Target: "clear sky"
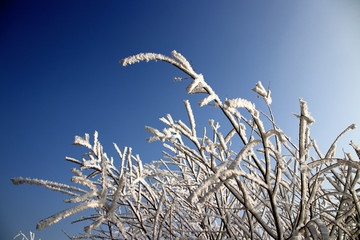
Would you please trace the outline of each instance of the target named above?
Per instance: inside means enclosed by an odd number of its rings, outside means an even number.
[[[182,100],[190,99],[196,115],[201,119],[213,118],[223,120],[217,115],[213,116],[211,107],[198,108],[195,104],[200,98],[186,95],[185,89],[188,83],[172,82],[173,77],[185,76],[180,71],[165,63],[144,63],[123,67],[117,62],[123,58],[141,52],[156,52],[168,55],[175,49],[189,59],[196,69],[222,98],[244,97],[261,106],[260,100],[251,90],[260,79],[266,87],[270,84],[273,100],[272,107],[279,126],[296,141],[298,124],[296,118],[291,114],[299,111],[298,97],[302,97],[308,102],[310,111],[316,120],[311,133],[324,153],[338,133],[354,122],[360,127],[360,113],[358,105],[360,101],[360,0],[244,1],[89,1],[37,1],[20,1],[1,2],[0,19],[0,110],[0,143],[1,157],[0,180],[1,193],[0,202],[0,239],[11,239],[20,229],[24,232],[35,231],[37,238],[54,240],[65,239],[61,229],[73,234],[81,231],[82,225],[69,223],[69,218],[40,232],[34,230],[38,221],[70,206],[62,202],[65,196],[37,186],[13,186],[9,178],[20,176],[41,178],[70,184],[72,164],[65,161],[65,156],[79,158],[84,149],[71,145],[74,136],[99,130],[100,140],[109,154],[113,156],[112,142],[116,142],[120,147],[129,146],[146,162],[160,158],[162,148],[160,143],[147,144],[146,139],[149,135],[144,129],[145,125],[162,128],[158,118],[170,112],[174,118],[187,120]],[[341,142],[343,147],[338,147],[338,155],[351,150],[348,144],[350,138],[360,145],[359,130],[355,130]]]

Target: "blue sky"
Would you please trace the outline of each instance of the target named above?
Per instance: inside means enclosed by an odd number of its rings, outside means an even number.
[[[310,111],[316,120],[311,132],[324,153],[339,132],[352,123],[360,124],[360,112],[357,107],[360,100],[360,2],[356,0],[248,1],[80,1],[8,1],[2,4],[0,12],[0,75],[1,83],[0,106],[2,110],[0,121],[1,166],[0,171],[1,196],[0,201],[0,237],[8,240],[20,230],[24,232],[33,231],[42,239],[65,239],[61,229],[73,234],[81,231],[81,225],[69,223],[69,219],[38,232],[35,227],[38,221],[68,207],[62,200],[66,197],[37,186],[13,186],[9,178],[20,176],[42,178],[66,183],[70,183],[72,163],[65,162],[65,156],[79,158],[84,149],[71,145],[74,136],[99,130],[100,140],[109,154],[113,155],[112,141],[121,146],[130,146],[146,162],[160,158],[162,148],[159,143],[148,144],[145,139],[150,135],[143,130],[145,125],[162,128],[158,118],[170,112],[175,119],[187,119],[182,100],[189,99],[200,122],[212,117],[221,122],[222,117],[209,107],[197,108],[198,96],[187,96],[185,90],[187,82],[172,82],[173,77],[185,76],[180,71],[165,63],[144,63],[123,67],[117,62],[122,58],[142,52],[155,52],[168,54],[175,49],[189,59],[196,69],[222,98],[245,97],[261,107],[261,102],[251,90],[260,79],[266,87],[270,84],[273,100],[272,107],[279,126],[296,141],[298,124],[296,118],[291,114],[299,111],[298,97],[302,97],[308,102]],[[355,130],[344,138],[337,150],[351,151],[348,143],[351,138],[360,145],[359,130]]]

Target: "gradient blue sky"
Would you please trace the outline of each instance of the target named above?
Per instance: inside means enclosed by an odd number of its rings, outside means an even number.
[[[197,71],[204,74],[205,79],[222,98],[244,97],[261,106],[261,102],[251,90],[260,79],[267,88],[270,81],[273,100],[272,106],[279,126],[295,140],[297,139],[297,119],[291,114],[299,111],[298,97],[303,97],[309,104],[309,109],[316,120],[311,133],[313,138],[317,139],[322,151],[326,150],[338,133],[352,123],[360,124],[360,113],[358,105],[360,99],[360,0],[245,1],[38,1],[9,1],[2,3],[0,13],[0,77],[1,81],[0,106],[2,111],[0,122],[1,167],[0,172],[0,239],[9,239],[20,230],[24,232],[35,231],[37,238],[54,240],[65,239],[62,228],[72,234],[81,231],[82,225],[69,223],[68,219],[39,232],[34,229],[38,221],[68,207],[62,200],[66,197],[41,187],[31,186],[13,186],[9,178],[20,176],[41,178],[70,183],[72,164],[64,161],[65,156],[79,157],[84,149],[71,145],[74,136],[99,131],[101,141],[111,156],[114,152],[111,142],[115,142],[120,146],[131,146],[146,163],[160,158],[162,147],[157,143],[148,144],[145,139],[150,135],[143,130],[145,125],[163,128],[157,118],[172,112],[175,119],[187,119],[182,101],[189,98],[200,121],[208,118],[223,119],[209,107],[201,108],[195,107],[199,97],[186,95],[185,89],[188,83],[172,82],[173,77],[184,76],[180,71],[165,63],[144,63],[123,67],[117,62],[122,58],[141,52],[156,52],[169,55],[174,48],[190,60]],[[348,144],[350,138],[360,144],[359,129],[346,136],[341,143],[346,152],[351,150]]]

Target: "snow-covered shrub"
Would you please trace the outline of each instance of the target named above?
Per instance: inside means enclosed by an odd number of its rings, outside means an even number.
[[[355,128],[355,124],[350,126],[338,136],[325,154],[321,153],[314,139],[310,137],[310,125],[315,121],[308,110],[307,103],[300,98],[299,129],[299,142],[293,142],[276,124],[270,107],[271,101],[270,90],[266,90],[260,81],[252,90],[263,98],[268,107],[267,114],[257,109],[254,103],[241,98],[221,100],[211,87],[206,83],[202,74],[198,74],[181,54],[173,50],[172,57],[151,53],[134,55],[121,61],[124,66],[141,61],[160,60],[172,64],[188,75],[193,80],[186,89],[189,94],[204,94],[205,98],[199,102],[200,106],[211,105],[219,109],[226,117],[231,127],[228,131],[221,131],[219,123],[209,119],[209,129],[198,130],[189,100],[184,102],[188,115],[188,124],[180,120],[174,120],[170,114],[159,119],[167,126],[162,131],[149,127],[145,127],[153,136],[148,141],[162,141],[166,150],[164,158],[150,164],[143,164],[139,156],[133,153],[131,148],[125,147],[121,150],[114,144],[120,161],[108,157],[99,141],[97,131],[91,141],[88,133],[83,137],[75,137],[74,144],[88,149],[81,161],[67,156],[66,160],[72,162],[79,167],[72,170],[74,174],[72,181],[83,188],[38,179],[20,178],[11,179],[14,184],[37,184],[69,195],[68,203],[77,203],[77,205],[40,221],[37,225],[37,229],[42,229],[69,216],[87,209],[94,209],[94,214],[78,219],[91,223],[84,229],[86,233],[72,239],[90,238],[109,239],[306,239],[359,239],[360,212],[359,193],[360,163],[348,152],[341,158],[334,157],[335,149],[338,139],[347,131]],[[360,155],[360,148],[351,142],[358,158]]]

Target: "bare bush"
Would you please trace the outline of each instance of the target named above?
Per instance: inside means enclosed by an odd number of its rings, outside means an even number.
[[[355,124],[350,126],[338,136],[325,154],[321,153],[314,139],[310,137],[310,125],[315,122],[308,110],[307,103],[300,98],[299,129],[298,142],[294,142],[276,125],[270,106],[272,101],[270,93],[259,81],[253,91],[263,98],[268,107],[267,114],[257,109],[254,103],[241,98],[222,101],[214,91],[205,81],[202,74],[198,74],[181,54],[173,50],[172,57],[151,53],[134,55],[121,61],[124,66],[141,61],[160,60],[172,64],[188,75],[193,80],[186,90],[190,94],[204,94],[205,98],[199,102],[200,106],[211,105],[219,109],[226,117],[231,127],[228,131],[221,130],[219,123],[209,119],[209,126],[199,133],[189,100],[184,102],[188,115],[189,122],[176,121],[169,115],[159,119],[167,126],[162,131],[149,127],[145,129],[154,135],[147,140],[164,142],[164,159],[144,165],[139,156],[134,154],[131,148],[126,147],[121,150],[114,144],[120,163],[115,161],[105,153],[96,132],[92,141],[87,133],[84,137],[75,137],[74,144],[87,148],[82,160],[67,157],[66,160],[75,163],[79,167],[73,169],[72,182],[83,186],[83,188],[42,180],[25,178],[12,178],[14,184],[37,184],[69,195],[68,203],[77,203],[77,205],[40,221],[36,226],[39,230],[49,226],[64,218],[87,209],[94,209],[94,214],[81,218],[77,221],[90,221],[89,225],[83,229],[87,232],[71,239],[281,239],[360,239],[359,221],[360,215],[359,191],[360,163],[348,152],[341,158],[335,157],[335,150],[338,139],[347,131],[355,128]],[[360,148],[351,142],[358,159],[360,152]]]

